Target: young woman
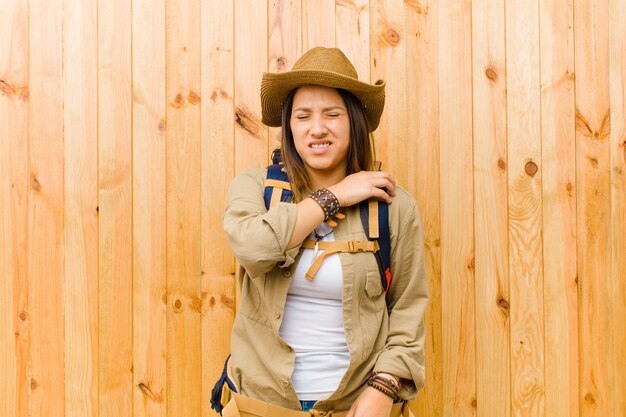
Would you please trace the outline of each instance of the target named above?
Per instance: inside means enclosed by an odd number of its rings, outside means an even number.
[[[317,47],[304,54],[289,72],[264,74],[261,90],[263,123],[270,126],[282,126],[282,157],[294,197],[292,202],[280,202],[267,209],[264,200],[267,173],[265,169],[249,169],[236,176],[230,185],[228,202],[224,216],[224,227],[231,247],[242,268],[239,278],[241,297],[232,335],[230,364],[231,378],[238,394],[223,411],[227,416],[344,415],[351,417],[386,417],[409,413],[404,401],[414,399],[424,382],[424,332],[423,319],[428,300],[423,255],[423,232],[418,208],[413,198],[398,186],[389,172],[375,170],[371,132],[377,127],[384,105],[384,81],[372,85],[358,81],[356,70],[340,50]],[[389,204],[392,280],[387,293],[382,286],[378,263],[361,221],[358,203],[373,198]],[[347,251],[325,254],[321,242],[347,242],[365,245],[362,252]],[[317,258],[324,260],[317,270],[311,267]]]

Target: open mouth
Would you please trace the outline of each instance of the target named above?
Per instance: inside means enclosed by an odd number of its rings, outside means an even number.
[[[312,148],[312,149],[321,150],[329,147],[330,146],[330,142],[324,142],[322,143],[313,143],[308,146]]]

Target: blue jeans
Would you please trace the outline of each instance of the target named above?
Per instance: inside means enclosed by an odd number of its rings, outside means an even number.
[[[317,401],[313,400],[315,401],[300,401],[301,407],[302,407],[302,411],[308,411],[313,408],[313,407]]]

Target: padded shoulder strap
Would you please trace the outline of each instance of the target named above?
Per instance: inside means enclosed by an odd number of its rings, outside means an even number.
[[[267,210],[279,202],[287,202],[292,200],[293,194],[290,185],[287,173],[283,170],[284,165],[280,163],[275,163],[267,167],[267,175],[265,184],[264,197],[265,205]]]
[[[380,250],[375,253],[380,272],[382,285],[386,292],[389,290],[392,278],[390,267],[391,265],[391,248],[389,224],[389,214],[388,205],[382,201],[378,201],[378,237],[371,236],[370,229],[370,223],[374,224],[370,219],[370,201],[364,201],[359,204],[360,216],[368,240],[377,240]]]

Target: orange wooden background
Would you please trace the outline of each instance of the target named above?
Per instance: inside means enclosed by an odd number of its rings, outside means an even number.
[[[220,226],[226,187],[233,174],[249,166],[266,166],[280,131],[260,124],[259,88],[262,71],[286,71],[303,52],[316,45],[340,47],[354,63],[362,80],[387,80],[387,106],[376,136],[379,159],[418,200],[424,221],[431,300],[427,316],[427,385],[413,406],[417,416],[538,417],[626,417],[626,0],[0,0],[0,416],[162,416],[209,417],[209,392],[228,352],[229,334],[236,307],[235,264]]]

